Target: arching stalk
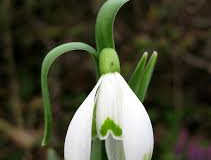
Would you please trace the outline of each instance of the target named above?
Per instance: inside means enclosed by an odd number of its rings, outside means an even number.
[[[41,77],[41,83],[43,100],[44,110],[45,113],[44,114],[45,123],[44,134],[42,142],[42,146],[44,146],[47,144],[51,134],[52,126],[52,116],[50,99],[49,95],[48,82],[48,73],[50,68],[52,64],[58,57],[67,52],[75,50],[82,50],[86,51],[92,55],[95,60],[96,64],[97,62],[96,50],[90,46],[84,43],[78,42],[73,42],[71,43],[67,43],[59,46],[50,51],[45,58],[42,64]]]

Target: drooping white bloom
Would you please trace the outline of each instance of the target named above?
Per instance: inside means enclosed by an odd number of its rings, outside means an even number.
[[[109,73],[103,74],[92,91],[78,109],[75,114],[70,124],[66,135],[64,151],[65,160],[90,160],[91,148],[91,142],[93,135],[93,128],[96,128],[96,136],[101,140],[105,140],[106,149],[107,155],[109,160],[150,160],[153,152],[153,142],[154,144],[152,126],[149,117],[143,105],[131,89],[123,78],[117,71],[113,73]]]

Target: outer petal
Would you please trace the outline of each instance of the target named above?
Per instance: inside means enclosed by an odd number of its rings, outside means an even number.
[[[92,131],[92,120],[95,102],[95,95],[99,86],[101,82],[101,77],[98,82],[94,88],[85,100],[78,109],[75,114],[70,124],[69,125],[65,140],[64,149],[64,154],[65,160],[89,160],[90,158],[91,147]]]
[[[109,136],[105,141],[106,151],[108,159],[109,160],[125,160],[125,157],[123,147],[123,141],[121,140],[115,140],[110,134]]]
[[[154,139],[153,141],[153,132],[151,122],[147,113],[144,107],[125,81],[120,74],[116,74],[122,87],[123,97],[123,101],[122,120],[123,144],[125,156],[126,160],[150,160],[152,155]]]

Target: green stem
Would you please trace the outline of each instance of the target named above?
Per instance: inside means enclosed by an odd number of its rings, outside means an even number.
[[[113,35],[113,26],[116,15],[121,7],[127,2],[130,0],[107,0],[101,8],[98,14],[96,22],[95,30],[97,50],[97,53],[100,54],[101,50],[105,48],[111,48],[115,49],[115,47]]]

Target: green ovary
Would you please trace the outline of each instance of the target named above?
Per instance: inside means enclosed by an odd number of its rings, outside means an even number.
[[[121,136],[122,134],[122,130],[120,126],[116,124],[113,120],[108,117],[104,122],[101,128],[100,132],[102,136],[106,136],[108,130],[111,130],[115,136]]]

